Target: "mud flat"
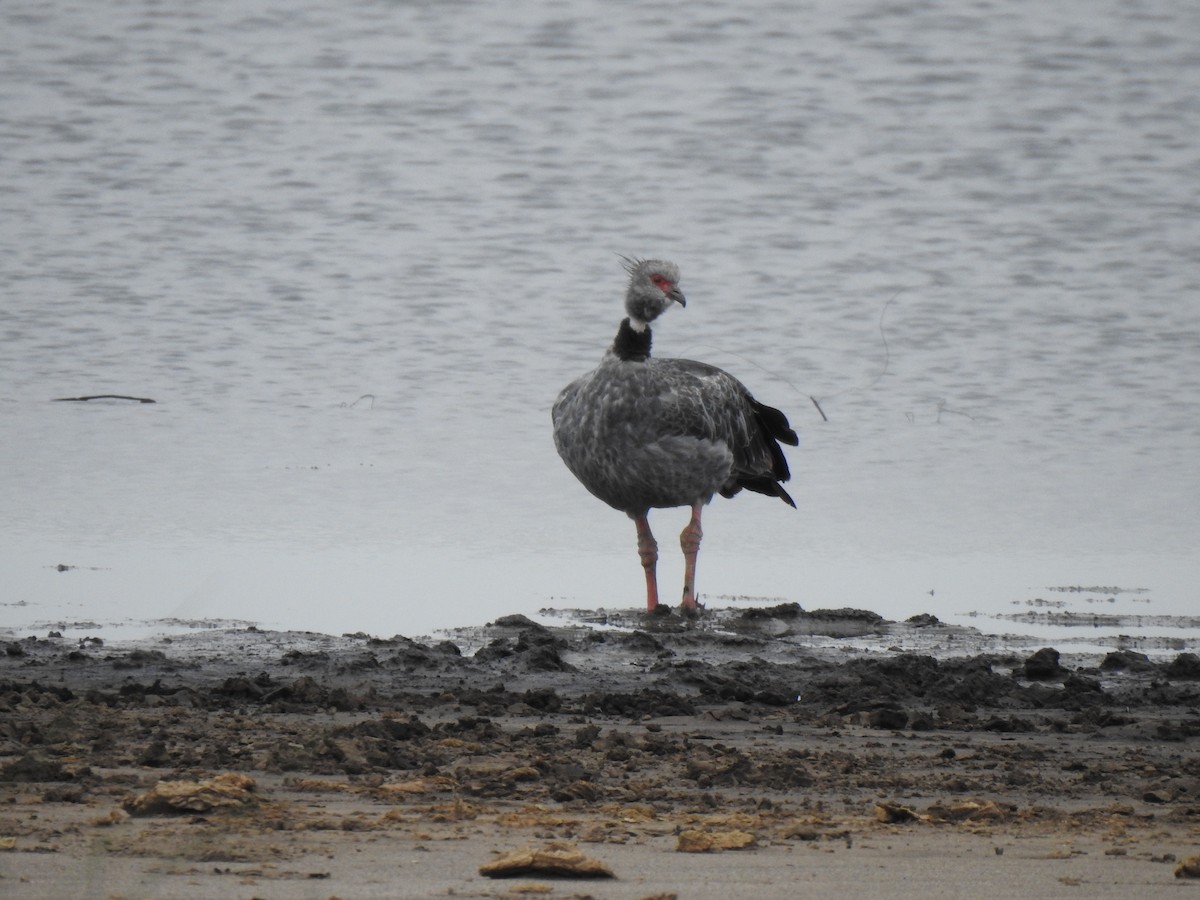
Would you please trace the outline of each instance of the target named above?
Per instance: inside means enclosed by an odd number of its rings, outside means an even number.
[[[861,610],[807,611],[785,605],[714,610],[695,620],[608,610],[544,612],[539,623],[520,615],[431,639],[222,629],[134,642],[9,634],[0,657],[0,895],[7,897],[709,897],[874,896],[878,897],[1173,896],[1200,890],[1182,862],[1200,851],[1200,658],[1186,651],[1148,655],[1127,648],[1077,654],[943,625],[931,616],[893,624]],[[577,872],[527,865],[502,878],[505,859],[583,860]]]

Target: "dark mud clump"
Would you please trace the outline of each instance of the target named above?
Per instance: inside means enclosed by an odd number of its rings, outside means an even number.
[[[215,772],[353,778],[365,785],[404,784],[406,790],[580,809],[634,803],[703,810],[751,796],[756,804],[843,802],[895,793],[1019,794],[1043,801],[1148,803],[1185,817],[1200,813],[1200,761],[1179,748],[1200,739],[1200,662],[1187,653],[1166,664],[1130,652],[1071,666],[1051,647],[1027,657],[815,650],[803,646],[803,631],[824,622],[832,630],[884,627],[878,617],[854,613],[837,625],[837,611],[811,618],[790,604],[764,611],[733,611],[691,624],[671,615],[650,619],[634,616],[601,632],[582,626],[549,627],[518,616],[455,634],[454,642],[242,631],[191,636],[124,648],[93,646],[81,657],[76,643],[53,638],[16,642],[22,652],[0,654],[0,783],[34,785],[47,797],[72,796],[76,802]]]
[[[1059,678],[1066,675],[1066,669],[1060,665],[1060,654],[1055,648],[1042,648],[1025,660],[1023,669],[1025,677],[1032,680],[1047,680]]]
[[[1165,673],[1166,677],[1177,680],[1200,680],[1200,657],[1192,653],[1180,653],[1166,668]]]

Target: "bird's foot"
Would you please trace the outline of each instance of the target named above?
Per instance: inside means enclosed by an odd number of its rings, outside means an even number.
[[[694,618],[699,616],[705,608],[703,604],[699,603],[695,596],[689,592],[685,592],[681,606],[681,614],[688,618]]]

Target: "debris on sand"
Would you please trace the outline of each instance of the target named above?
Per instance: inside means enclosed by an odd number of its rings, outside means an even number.
[[[740,830],[708,832],[692,829],[679,832],[676,851],[694,853],[717,852],[753,848],[758,844],[754,834]]]
[[[890,802],[880,801],[875,804],[874,813],[875,817],[879,822],[887,824],[906,823],[921,821],[928,821],[929,817],[921,814],[909,807]]]
[[[149,792],[127,799],[123,805],[126,810],[135,815],[175,814],[187,812],[207,812],[220,808],[243,808],[257,804],[256,783],[251,777],[235,773],[225,773],[204,781],[160,781]]]
[[[480,867],[479,874],[493,878],[502,878],[535,875],[546,877],[581,878],[614,878],[614,874],[606,864],[583,853],[572,843],[561,841],[554,841],[541,848],[526,847],[507,853]]]
[[[930,805],[926,811],[926,819],[938,822],[965,822],[976,823],[988,821],[995,822],[1010,819],[1016,814],[1016,808],[1011,805],[1003,806],[992,800],[982,800],[968,799],[956,801],[940,801]]]
[[[561,892],[561,885],[620,874],[628,893],[641,883],[622,861],[657,851],[661,874],[703,880],[704,859],[680,854],[747,850],[764,872],[792,878],[796,848],[832,851],[886,834],[893,862],[947,841],[946,859],[971,859],[982,834],[996,846],[1035,848],[1003,856],[1004,870],[1024,873],[1024,861],[1071,839],[1074,855],[1127,848],[1128,879],[1170,880],[1178,859],[1200,853],[1195,841],[1200,775],[1192,748],[1200,738],[1200,661],[1173,644],[1117,638],[1085,651],[1073,643],[1041,653],[1046,680],[1029,679],[1024,662],[1046,642],[989,636],[944,625],[894,625],[871,643],[797,635],[808,614],[777,606],[767,618],[719,609],[694,622],[608,610],[606,627],[542,626],[520,618],[454,632],[458,644],[238,628],[135,641],[0,636],[0,831],[7,888],[14,898],[63,894],[36,880],[108,857],[149,858],[200,883],[196,895],[228,896],[232,878],[326,878],[303,867],[308,858],[355,860],[327,876],[340,882],[321,895],[361,896],[396,873],[396,847],[427,853],[404,871],[441,897],[484,875],[504,878],[504,896]],[[1200,859],[1179,875],[1200,885]],[[65,864],[50,868],[39,854],[51,851]],[[576,846],[605,860],[587,861]],[[21,655],[3,649],[16,639]]]
[[[1187,858],[1180,862],[1174,872],[1175,878],[1200,878],[1200,855],[1196,855]]]

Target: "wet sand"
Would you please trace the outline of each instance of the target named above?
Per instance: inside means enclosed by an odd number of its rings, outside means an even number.
[[[816,614],[787,606],[711,611],[698,620],[610,611],[576,613],[549,627],[515,615],[438,641],[217,629],[123,644],[42,636],[13,639],[0,659],[0,894],[6,897],[493,897],[700,898],[820,896],[931,897],[1122,897],[1195,891],[1198,883],[1175,875],[1180,863],[1200,850],[1200,659],[1186,652],[1144,656],[1129,650],[1070,655],[1024,647],[997,650],[997,639],[925,619],[893,624],[853,609]],[[487,878],[479,869],[511,850],[565,842],[613,872],[603,880],[529,871],[511,878]]]

